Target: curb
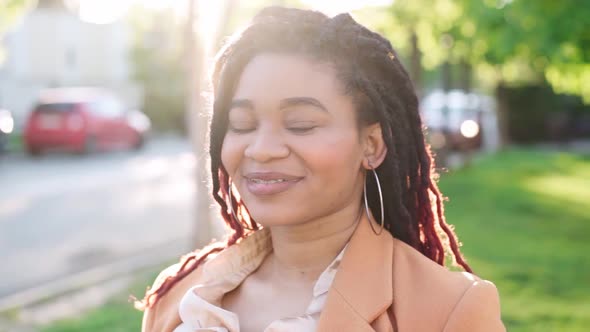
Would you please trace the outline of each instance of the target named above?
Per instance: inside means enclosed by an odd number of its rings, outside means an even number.
[[[140,254],[123,258],[116,261],[75,273],[62,278],[47,282],[32,288],[5,296],[0,298],[0,313],[29,306],[54,297],[79,289],[91,286],[119,276],[128,274],[151,267],[156,267],[179,257],[187,251],[188,238],[180,238],[161,245],[142,250]]]

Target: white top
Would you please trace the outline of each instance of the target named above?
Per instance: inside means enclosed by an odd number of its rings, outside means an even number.
[[[239,252],[231,247],[203,265],[203,283],[195,286],[188,290],[181,300],[179,307],[179,314],[182,322],[173,332],[240,332],[239,318],[235,313],[223,309],[220,305],[224,295],[237,287],[253,272],[258,268],[264,259],[273,250],[268,230],[261,230],[241,242]],[[265,328],[264,332],[302,331],[300,332],[315,331],[321,312],[324,307],[330,285],[331,286],[344,253],[346,246],[322,273],[313,288],[313,298],[303,315],[296,317],[287,317],[274,321]],[[219,272],[221,263],[223,269],[231,269],[226,273],[211,275]],[[233,257],[239,253],[241,253],[241,257]]]

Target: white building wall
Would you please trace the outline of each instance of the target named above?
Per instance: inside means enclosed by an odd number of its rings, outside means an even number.
[[[137,108],[140,104],[141,91],[138,86],[131,81],[131,72],[129,59],[130,43],[130,28],[123,22],[105,25],[97,25],[83,22],[70,12],[58,9],[37,9],[26,16],[4,40],[4,47],[8,56],[6,61],[0,65],[0,107],[6,108],[12,111],[18,126],[22,124],[33,105],[40,90],[47,87],[70,86],[100,86],[112,89],[124,99],[130,108]]]

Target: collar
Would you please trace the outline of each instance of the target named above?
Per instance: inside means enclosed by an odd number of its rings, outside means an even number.
[[[393,266],[393,251],[394,241],[389,232],[383,232],[378,236],[373,233],[367,218],[363,217],[360,221],[347,246],[330,289],[318,323],[318,331],[374,331],[370,324],[374,319],[387,310],[393,301],[393,284],[392,280]],[[146,315],[149,323],[157,331],[171,331],[182,322],[178,314],[179,301],[188,289],[195,285],[214,282],[215,276],[224,275],[219,273],[235,273],[236,267],[240,266],[259,250],[272,249],[269,231],[263,229],[219,253],[216,257],[221,258],[225,255],[228,260],[211,257],[204,265],[186,278],[166,296],[161,299],[151,311],[160,311],[158,321],[154,321],[155,314]],[[259,255],[261,263],[265,256]]]
[[[237,287],[252,273],[259,268],[263,261],[272,251],[272,241],[269,229],[262,229],[252,234],[235,245],[230,247],[213,257],[204,264],[200,282],[192,288],[201,298],[210,303],[219,305],[224,295]],[[313,295],[315,299],[322,294],[328,293],[334,277],[333,273],[337,273],[340,263],[348,245],[346,245],[321,274],[315,284],[313,290]]]
[[[378,235],[373,232],[365,215],[360,221],[350,241],[341,263],[333,284],[328,294],[328,298],[318,325],[318,331],[374,331],[369,324],[390,307],[393,301],[393,239],[389,232],[385,231]],[[374,224],[376,230],[381,226]]]
[[[229,247],[218,254],[211,257],[203,266],[200,281],[194,288],[201,298],[208,302],[219,306],[223,295],[238,287],[244,279],[259,267],[272,250],[272,242],[269,229],[262,229],[252,234],[238,243]]]

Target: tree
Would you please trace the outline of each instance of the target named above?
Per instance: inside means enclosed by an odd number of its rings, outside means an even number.
[[[553,1],[549,0],[528,1],[520,0],[397,0],[390,6],[388,20],[367,21],[368,25],[378,26],[405,54],[409,54],[414,64],[417,51],[407,46],[414,44],[410,41],[415,37],[421,56],[420,63],[428,70],[449,64],[458,65],[463,72],[460,86],[469,88],[471,72],[477,77],[480,86],[496,91],[501,131],[507,143],[506,116],[502,91],[506,86],[548,82],[556,92],[580,95],[586,103],[590,102],[590,5],[574,0]],[[451,85],[447,76],[443,85]],[[416,31],[414,35],[407,31]],[[415,72],[415,65],[410,65]]]
[[[0,0],[0,37],[9,29],[10,29],[15,22],[29,9],[34,5],[36,1],[32,0]]]
[[[481,62],[499,67],[502,80],[508,82],[520,81],[525,80],[546,79],[557,91],[581,95],[586,101],[590,103],[590,92],[588,67],[590,63],[590,34],[588,28],[590,24],[590,6],[575,0],[554,1],[546,0],[533,1],[505,0],[471,1],[463,0],[465,15],[475,26],[475,35],[471,38],[481,44],[481,51],[472,58],[472,62]],[[575,70],[576,74],[571,76],[574,82],[561,82],[561,78],[571,75]],[[585,81],[585,88],[581,83]]]
[[[133,30],[133,44],[130,56],[132,60],[134,79],[142,85],[144,96],[143,109],[150,118],[155,129],[161,131],[185,131],[184,107],[186,70],[182,67],[183,51],[183,20],[177,16],[172,8],[155,11],[136,6],[131,12],[130,22]]]
[[[556,92],[580,95],[586,103],[590,103],[590,36],[588,28],[590,24],[590,7],[575,0],[553,1],[547,0],[533,1],[511,0],[497,0],[477,1],[461,0],[464,10],[463,23],[470,22],[475,27],[474,34],[465,40],[475,46],[469,61],[477,66],[480,78],[487,79],[494,85],[496,93],[501,132],[505,143],[507,139],[507,111],[503,92],[506,86],[523,84],[548,82]]]
[[[10,30],[15,23],[17,23],[19,18],[23,15],[35,5],[36,1],[32,0],[0,0],[0,66],[2,65],[5,55],[1,43],[6,32]]]

